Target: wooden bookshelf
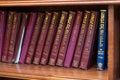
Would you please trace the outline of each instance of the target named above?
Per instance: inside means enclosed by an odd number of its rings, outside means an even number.
[[[56,9],[57,7],[54,8],[54,6],[58,6],[59,9],[61,6],[62,8],[73,7],[69,9],[78,8],[83,9],[81,8],[88,9],[95,9],[104,8],[108,9],[108,70],[102,71],[98,71],[95,66],[93,67],[88,70],[84,70],[72,68],[66,68],[54,66],[55,67],[51,66],[37,65],[18,64],[0,63],[0,76],[3,77],[15,78],[22,79],[32,79],[51,80],[80,80],[84,79],[89,80],[119,80],[120,78],[120,49],[119,51],[120,45],[120,35],[119,37],[120,31],[120,17],[119,13],[120,9],[119,10],[120,4],[120,0],[5,0],[1,0],[0,3],[0,9],[5,10],[3,9],[11,10],[15,9],[16,10],[20,10],[18,9],[19,7],[21,11],[22,8],[25,8],[25,10],[36,10],[37,12],[38,8],[40,8],[44,7],[49,9],[51,6],[52,8]]]
[[[101,5],[105,4],[103,5],[108,4],[106,5],[110,4],[108,5],[116,4],[116,5],[120,4],[120,1],[118,0],[10,0],[4,1],[6,0],[1,0],[0,2],[0,6],[54,6],[52,5],[56,6],[55,5],[59,6],[72,5]]]
[[[25,79],[32,79],[30,78],[39,79],[45,79],[49,80],[49,79],[53,80],[55,79],[59,80],[70,79],[68,80],[76,79],[74,80],[82,79],[86,79],[95,80],[93,79],[107,80],[108,73],[107,70],[103,71],[99,71],[95,69],[97,68],[94,67],[88,70],[84,70],[73,68],[68,68],[53,66],[35,65],[19,64],[14,64],[4,63],[0,63],[0,67],[1,67],[0,71],[0,75],[6,77],[14,78]]]

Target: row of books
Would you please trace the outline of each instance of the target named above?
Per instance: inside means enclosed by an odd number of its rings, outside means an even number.
[[[105,64],[107,64],[107,54],[106,56],[107,48],[107,10],[93,11],[86,10],[84,11],[65,11],[55,12],[57,11],[49,12],[48,11],[42,12],[28,12],[30,13],[11,11],[0,11],[0,58],[1,62],[16,63],[25,64],[23,63],[30,64],[36,64],[51,65],[55,66],[55,65],[59,66],[70,67],[77,67],[83,69],[87,69],[95,62],[97,57],[97,67],[99,70],[103,70],[105,68]]]

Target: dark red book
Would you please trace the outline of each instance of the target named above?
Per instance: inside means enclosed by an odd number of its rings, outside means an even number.
[[[31,38],[34,26],[35,26],[35,23],[37,15],[38,14],[34,13],[31,12],[29,17],[29,21],[28,22],[27,27],[24,38],[23,42],[22,47],[20,58],[20,63],[24,64],[23,63],[25,62],[26,56],[28,49]]]
[[[19,61],[20,54],[21,50],[20,50],[22,46],[23,45],[19,45],[22,44],[23,40],[21,42],[22,36],[25,36],[23,34],[25,31],[27,25],[28,15],[27,13],[21,13],[21,19],[20,26],[18,32],[17,38],[16,42],[15,49],[12,61],[16,63],[20,62]],[[17,61],[17,59],[18,59],[18,60]]]
[[[77,13],[74,24],[72,31],[71,37],[69,43],[66,55],[72,55],[71,58],[71,59],[69,59],[70,64],[72,61],[72,58],[74,54],[76,43],[77,43],[78,35],[79,34],[82,22],[83,17],[82,19],[83,16],[83,12],[81,11],[77,11]],[[63,57],[62,61],[62,65],[64,61],[65,55],[66,54],[63,54],[64,56],[60,56]],[[66,58],[68,57],[70,56],[66,56]]]
[[[70,37],[72,30],[74,21],[76,13],[77,12],[69,11],[69,14],[67,22],[64,33],[62,39],[59,50],[58,54],[57,54],[51,54],[51,57],[53,57],[54,61],[52,61],[54,65],[56,63],[56,65],[61,66],[63,66],[63,64],[66,52],[67,52],[68,45],[71,35]],[[56,60],[57,59],[59,59],[57,61],[57,63]],[[58,58],[57,57],[57,55],[58,55]],[[62,58],[64,59],[61,59]]]
[[[80,59],[81,61],[81,56],[84,44],[85,40],[88,27],[90,19],[91,12],[90,11],[86,11],[84,12],[83,21],[81,27],[81,28],[78,38],[75,51],[74,54],[72,64],[73,67],[79,67]]]
[[[43,50],[45,42],[47,35],[50,24],[51,20],[52,13],[50,12],[46,12],[43,24],[41,31],[41,33],[39,37],[37,45],[36,50],[34,57],[35,62],[36,60],[35,64],[39,64],[40,62],[39,59],[40,61]],[[39,60],[39,63],[38,62]]]
[[[44,18],[44,14],[42,13],[38,13],[35,25],[32,36],[29,47],[27,53],[27,55],[25,63],[30,64],[32,61],[35,50],[38,38],[39,35],[41,30],[42,25]]]
[[[7,58],[9,46],[11,34],[12,25],[13,21],[13,18],[14,12],[10,12],[12,11],[8,12],[7,22],[6,27],[4,38],[3,44],[2,57],[2,62],[7,62]]]
[[[53,15],[51,21],[50,26],[46,40],[44,48],[42,55],[42,60],[44,58],[45,61],[46,59],[45,64],[47,62],[50,54],[51,46],[52,48],[52,43],[53,43],[56,32],[57,26],[58,28],[59,17],[59,13],[57,12],[53,12]]]
[[[6,23],[6,19],[7,13],[4,11],[0,11],[0,62],[2,58],[2,50],[4,37],[5,29]]]
[[[93,56],[94,56],[93,48],[94,46],[97,29],[98,17],[98,12],[96,11],[92,11],[91,14],[91,16],[88,28],[86,37],[84,46],[81,58],[80,67],[80,68],[84,69],[88,69],[90,66],[91,64],[92,66],[92,62],[94,62]]]
[[[8,52],[8,56],[7,60],[8,62],[12,62],[13,54],[14,56],[15,47],[17,36],[18,31],[20,23],[21,14],[16,12],[15,11],[13,18],[13,22],[11,34],[9,46]]]
[[[67,20],[68,12],[62,11],[61,14],[60,20],[58,24],[59,24],[57,30],[54,40],[54,42],[51,50],[51,54],[50,55],[54,54],[58,54],[59,49],[62,38],[64,31],[65,25],[66,27]],[[49,64],[53,64],[51,63],[52,61],[52,59],[50,63],[49,61]],[[43,59],[43,62],[46,63],[48,62],[44,62],[44,60]]]

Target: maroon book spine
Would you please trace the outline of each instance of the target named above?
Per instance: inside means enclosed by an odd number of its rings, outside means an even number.
[[[2,62],[7,62],[7,58],[9,45],[10,40],[11,32],[12,27],[13,19],[14,12],[10,12],[12,11],[8,12],[8,16],[7,20],[6,29],[4,37],[3,45],[2,58]]]
[[[41,57],[43,50],[46,38],[48,30],[50,25],[52,13],[50,12],[46,12],[45,18],[43,24],[42,29],[40,30],[42,30],[38,40],[38,45],[37,43],[36,51],[34,56],[35,60],[38,60],[39,62],[39,63],[37,62],[34,63],[39,64],[41,62],[39,61],[41,58]]]
[[[27,25],[28,15],[27,13],[21,13],[21,19],[20,26],[18,32],[17,38],[15,46],[15,49],[12,61],[14,62],[16,59],[16,57],[18,53],[20,42],[22,34],[24,27],[25,29]]]
[[[19,27],[20,23],[19,25],[20,21],[20,17],[21,17],[20,13],[16,13],[15,11],[13,18],[13,24],[12,28],[10,41],[9,45],[8,54],[7,62],[10,62],[11,64],[14,53],[16,41],[16,39]]]
[[[82,16],[83,12],[82,11],[78,11],[76,17],[73,28],[70,40],[67,51],[66,56],[66,58],[70,57],[69,54],[70,56],[71,54],[71,58],[69,58],[69,64],[72,62],[72,57],[73,57],[76,44],[79,32],[80,32],[80,30],[82,22]],[[62,63],[60,64],[63,64],[65,56],[65,53],[64,56],[60,56],[63,57]],[[69,66],[70,66],[71,65],[69,65]]]
[[[30,13],[30,15],[27,27],[26,32],[24,37],[24,41],[23,41],[21,53],[20,58],[20,63],[23,64],[25,63],[25,60],[27,52],[31,38],[31,37],[35,23],[37,14],[35,13]]]
[[[44,14],[42,13],[38,13],[35,25],[34,29],[30,43],[28,50],[26,59],[25,63],[30,64],[32,63],[32,61],[34,53],[36,46],[36,45],[38,38],[39,34],[41,30],[42,22],[43,24]]]
[[[54,40],[54,42],[51,50],[51,54],[57,54],[58,52],[61,41],[64,31],[64,29],[66,25],[68,12],[62,11],[61,14],[60,20],[58,24],[59,24],[57,30]],[[42,62],[46,64],[48,62],[45,61],[45,57],[44,60]]]
[[[5,29],[6,21],[6,17],[7,13],[4,11],[0,11],[0,62],[2,58],[2,50],[4,37]]]
[[[98,17],[98,12],[96,11],[92,11],[91,14],[91,16],[88,28],[86,37],[85,42],[84,49],[83,47],[83,52],[81,57],[80,68],[84,69],[88,69],[90,67],[88,66],[92,64],[89,64],[95,61],[92,61],[91,57],[92,58],[93,55],[94,57],[93,52],[94,54],[93,49],[94,45],[93,47],[95,40],[95,35],[97,31],[97,27]]]
[[[60,48],[58,54],[55,54],[54,54],[50,56],[54,58],[55,59],[51,62],[59,66],[63,66],[62,62],[64,61],[65,56],[68,46],[69,41],[71,36],[70,37],[72,30],[74,21],[76,13],[72,11],[69,11],[69,14],[67,22],[63,36],[60,46]],[[59,58],[56,63],[57,55],[58,55],[58,59]],[[61,59],[62,56],[63,59]]]
[[[73,67],[79,67],[80,59],[81,61],[81,56],[84,44],[86,36],[86,31],[87,33],[88,26],[90,19],[90,13],[92,12],[88,11],[85,11],[82,24],[80,34],[79,32],[78,41],[77,42],[75,51],[72,64]]]
[[[44,47],[42,55],[42,59],[44,57],[46,59],[46,63],[47,62],[50,52],[51,48],[54,38],[56,30],[58,23],[59,19],[58,21],[59,17],[59,13],[57,12],[53,12],[53,14],[50,25],[48,33]],[[38,62],[38,61],[37,60],[37,62]]]

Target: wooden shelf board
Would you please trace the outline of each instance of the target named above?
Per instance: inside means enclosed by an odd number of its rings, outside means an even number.
[[[40,65],[35,65],[19,64],[14,64],[4,63],[0,63],[0,76],[12,78],[28,79],[40,79],[51,80],[49,79],[54,80],[65,80],[63,79],[67,80],[65,79],[73,80],[73,78],[77,80],[82,79],[97,80],[95,79],[103,80],[107,80],[108,78],[107,70],[103,71],[99,71],[95,69],[97,68],[94,67],[88,70],[84,70],[72,68],[66,68],[62,67],[52,66],[46,65],[48,66]]]
[[[0,6],[57,6],[55,5],[59,6],[72,5],[102,5],[113,4],[117,4],[115,5],[120,4],[120,0],[0,0]]]

